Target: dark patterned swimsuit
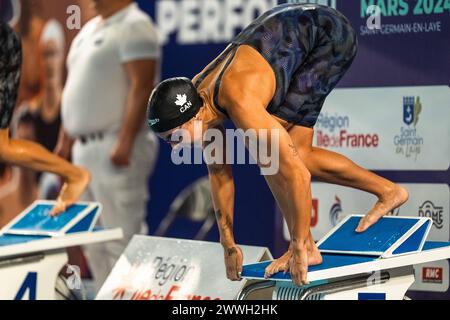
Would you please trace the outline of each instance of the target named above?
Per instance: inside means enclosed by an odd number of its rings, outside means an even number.
[[[7,25],[9,24],[0,21],[0,129],[5,129],[9,127],[17,97],[20,77],[21,58],[22,60],[21,51],[21,43],[18,37],[12,29]]]
[[[198,79],[195,84],[197,88],[208,74],[227,58],[225,65],[215,85],[214,102],[218,110],[227,115],[226,111],[218,104],[218,95],[222,77],[240,45],[249,45],[259,52],[271,66],[275,74],[276,80],[276,92],[267,108],[268,112],[290,123],[307,127],[314,127],[326,97],[336,85],[349,68],[357,52],[357,40],[356,35],[348,20],[339,12],[329,7],[316,5],[284,4],[276,7],[262,15],[241,32],[211,66]]]

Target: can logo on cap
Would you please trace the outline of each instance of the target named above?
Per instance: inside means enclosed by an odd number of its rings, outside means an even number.
[[[192,107],[192,105],[191,101],[187,101],[187,95],[185,94],[177,94],[177,98],[175,102],[175,103],[177,106],[181,106],[180,111],[182,113],[186,112],[186,111]]]

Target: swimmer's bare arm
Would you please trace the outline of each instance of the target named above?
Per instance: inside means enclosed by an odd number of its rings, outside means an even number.
[[[270,137],[273,130],[279,137],[279,170],[275,175],[265,177],[270,183],[271,188],[276,188],[274,194],[288,194],[286,207],[290,208],[286,214],[292,219],[291,242],[293,253],[290,263],[290,270],[292,278],[296,285],[307,284],[308,255],[307,250],[307,242],[309,235],[311,204],[310,181],[310,174],[300,157],[287,131],[267,112],[266,107],[273,96],[275,83],[275,79],[268,69],[264,70],[264,61],[257,61],[261,57],[251,48],[241,47],[236,54],[234,60],[223,76],[219,100],[221,104],[227,111],[231,119],[237,127],[244,130],[256,130],[265,129],[268,133],[267,143],[271,144]],[[264,139],[262,136],[257,139]],[[283,201],[281,198],[276,201]]]
[[[269,115],[263,107],[253,103],[253,107],[236,106],[234,111],[227,110],[231,118],[237,127],[244,130],[255,129],[265,129],[269,130],[268,137],[274,129],[279,133],[279,171],[275,175],[266,177],[266,179],[271,180],[273,188],[279,189],[273,194],[287,194],[289,203],[285,206],[291,209],[287,213],[293,222],[290,232],[292,238],[291,243],[293,254],[290,264],[290,270],[293,281],[297,285],[307,284],[308,257],[307,248],[307,241],[309,236],[311,204],[310,183],[310,174],[300,158],[289,135],[285,129]],[[276,201],[283,201],[280,198]]]
[[[220,235],[220,241],[224,249],[224,255],[227,277],[229,280],[238,280],[240,277],[239,273],[242,271],[242,253],[235,242],[233,230],[234,196],[234,184],[231,166],[225,162],[225,154],[226,146],[224,145],[222,149],[222,163],[214,163],[208,164],[208,169],[212,195],[216,216],[217,223]],[[225,137],[224,128],[221,126],[215,128],[221,131]],[[204,146],[209,145],[206,141]]]

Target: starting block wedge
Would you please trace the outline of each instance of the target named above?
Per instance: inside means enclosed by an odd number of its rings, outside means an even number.
[[[356,233],[355,231],[362,216],[352,215],[347,217],[322,238],[317,244],[320,251],[324,253],[333,253],[374,256],[384,258],[413,253],[421,251],[433,223],[431,218],[409,217],[396,217],[391,216],[382,218],[379,222],[372,226],[363,233]]]
[[[308,267],[308,286],[298,287],[294,286],[289,273],[277,273],[269,279],[264,279],[264,272],[270,261],[243,266],[242,278],[259,281],[243,289],[238,298],[244,300],[254,291],[273,287],[272,300],[290,299],[308,300],[313,299],[330,299],[335,300],[344,299],[357,300],[378,299],[395,300],[404,298],[406,292],[415,281],[413,265],[446,259],[450,259],[450,242],[427,242],[426,239],[432,224],[430,218],[402,217],[382,217],[378,223],[372,226],[365,233],[356,233],[356,228],[362,216],[349,216],[334,228],[318,242],[318,247],[322,254],[323,264]]]

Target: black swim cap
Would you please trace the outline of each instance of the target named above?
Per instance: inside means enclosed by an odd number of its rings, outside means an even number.
[[[147,116],[148,124],[153,131],[158,133],[167,131],[175,128],[185,123],[194,117],[199,111],[203,103],[196,89],[189,78],[171,78],[160,83],[154,90],[148,102]]]

